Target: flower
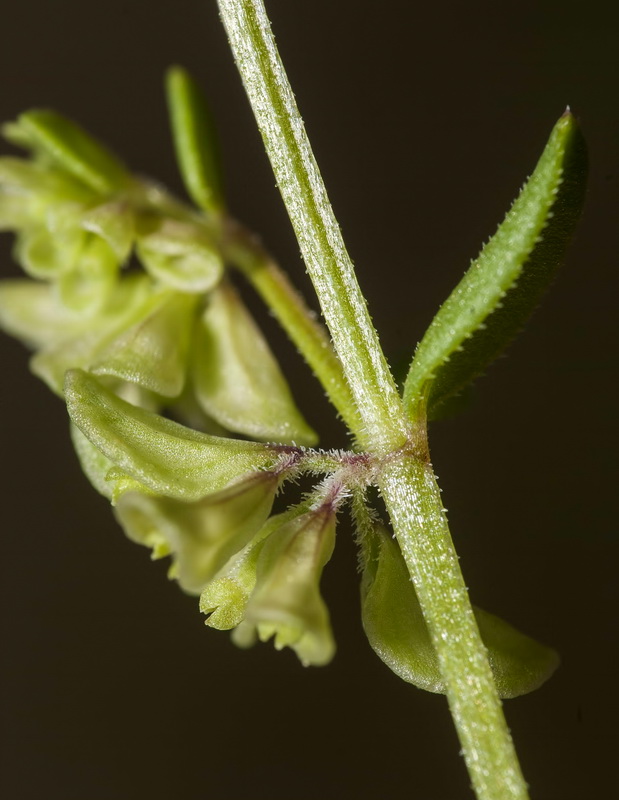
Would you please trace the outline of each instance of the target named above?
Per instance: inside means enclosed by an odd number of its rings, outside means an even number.
[[[273,638],[276,649],[291,647],[304,665],[324,665],[333,658],[335,645],[330,625],[328,610],[320,593],[319,584],[323,568],[330,558],[335,544],[335,510],[332,503],[328,501],[283,524],[265,540],[258,559],[256,585],[249,599],[243,621],[236,629],[233,638],[238,645],[247,646],[255,641],[256,634],[262,642]]]
[[[155,185],[131,175],[115,156],[71,121],[51,111],[29,111],[3,129],[9,140],[31,151],[31,159],[0,158],[0,227],[17,232],[16,257],[32,280],[13,280],[0,283],[0,325],[36,350],[30,366],[57,394],[62,394],[65,371],[78,367],[104,377],[108,385],[122,395],[128,383],[139,388],[133,399],[160,410],[170,409],[183,418],[187,413],[203,430],[215,426],[263,440],[313,445],[317,437],[297,409],[285,379],[262,334],[237,293],[224,277],[224,260],[219,246],[216,220],[187,209]],[[138,273],[124,271],[133,252],[143,269]]]

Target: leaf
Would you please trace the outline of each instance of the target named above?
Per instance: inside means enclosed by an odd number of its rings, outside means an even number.
[[[4,126],[3,132],[6,138],[17,145],[31,149],[40,157],[54,166],[67,172],[98,193],[106,194],[126,187],[130,181],[130,177],[122,163],[109,151],[75,123],[52,110],[31,110],[19,116],[17,122]]]
[[[430,418],[436,415],[441,403],[467,385],[495,359],[523,326],[556,273],[579,215],[584,195],[586,166],[586,155],[583,141],[575,120],[568,111],[558,121],[533,174],[524,187],[495,235],[487,244],[435,316],[417,349],[404,387],[404,402],[412,417],[424,412],[420,405],[426,400]]]
[[[183,68],[176,66],[168,70],[166,77],[166,90],[170,120],[176,155],[182,178],[189,195],[197,205],[207,212],[216,212],[222,210],[224,205],[218,143],[212,116],[203,96],[193,78]]]
[[[117,397],[94,378],[81,370],[71,370],[66,374],[65,395],[70,416],[75,424],[94,445],[118,467],[156,493],[185,500],[197,500],[211,493],[221,491],[241,476],[274,466],[278,460],[278,449],[254,442],[226,439],[197,432],[155,414],[133,406]]]
[[[434,647],[431,641],[418,599],[399,548],[388,532],[381,528],[364,547],[365,568],[362,583],[362,615],[363,625],[370,644],[380,658],[402,679],[426,691],[444,693],[445,689]],[[504,698],[515,697],[535,690],[551,676],[560,662],[556,652],[521,633],[500,618],[473,607],[482,638],[488,650],[488,655],[499,694]]]
[[[228,284],[223,284],[210,293],[206,310],[195,328],[192,373],[196,395],[204,411],[227,429],[263,440],[312,445],[316,443],[316,434],[305,421],[295,404],[286,381],[263,335],[233,288]]]

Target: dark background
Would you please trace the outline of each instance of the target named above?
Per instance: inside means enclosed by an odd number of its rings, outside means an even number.
[[[506,713],[535,799],[554,800],[613,796],[617,792],[619,608],[615,389],[619,188],[618,5],[595,2],[455,2],[420,8],[407,0],[270,1],[267,8],[338,217],[385,348],[395,362],[411,353],[438,306],[497,224],[539,155],[552,126],[568,102],[580,120],[591,151],[588,205],[563,273],[525,334],[478,385],[475,407],[456,420],[432,426],[431,445],[461,562],[474,601],[560,650],[564,664],[540,692],[506,703]],[[122,537],[105,502],[85,483],[70,448],[64,406],[28,374],[25,350],[2,336],[1,446],[2,462],[2,757],[0,794],[8,800],[164,800],[399,798],[462,800],[472,796],[444,698],[422,693],[395,678],[367,646],[360,626],[355,555],[347,522],[341,521],[336,552],[323,581],[340,650],[328,669],[302,669],[291,652],[276,653],[269,644],[238,652],[225,634],[205,629],[195,601],[165,579],[165,566]],[[3,5],[0,116],[9,120],[28,106],[52,106],[79,120],[117,150],[135,170],[157,177],[180,193],[166,122],[160,78],[166,65],[180,61],[194,72],[211,98],[222,136],[230,208],[259,233],[311,298],[306,276],[211,0],[164,2],[24,0]],[[262,314],[301,404],[329,447],[346,442],[322,394],[268,316]],[[0,272],[17,275],[6,235]]]

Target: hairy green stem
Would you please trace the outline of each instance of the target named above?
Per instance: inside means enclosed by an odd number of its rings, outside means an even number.
[[[404,444],[408,435],[407,425],[402,412],[402,402],[380,346],[329,200],[290,87],[276,49],[263,3],[256,0],[219,0],[220,12],[275,175],[338,355],[359,412],[363,429],[357,432],[366,447],[378,453],[386,453]]]
[[[403,555],[412,578],[438,656],[442,674],[447,688],[447,697],[470,775],[479,800],[526,800],[528,793],[505,720],[484,646],[481,639],[448,527],[436,479],[430,465],[408,455],[386,464],[380,478],[380,487]]]
[[[443,512],[438,488],[425,449],[425,422],[412,432],[357,282],[272,35],[262,0],[218,0],[221,15],[277,180],[359,414],[359,422],[351,429],[367,450],[382,462],[378,481],[426,619],[439,658],[450,705],[471,777],[479,800],[525,800],[528,795],[505,720]]]
[[[229,219],[223,245],[226,256],[245,276],[266,303],[325,389],[327,395],[351,431],[360,429],[359,418],[356,407],[342,369],[342,365],[331,344],[327,331],[284,272],[263,248],[258,240],[236,222]]]

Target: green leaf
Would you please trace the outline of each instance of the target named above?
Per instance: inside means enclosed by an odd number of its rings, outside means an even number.
[[[79,429],[108,458],[130,476],[158,494],[185,500],[196,500],[222,490],[244,475],[274,466],[280,457],[277,448],[253,442],[220,438],[197,432],[155,414],[133,406],[117,397],[94,378],[81,370],[71,370],[66,374],[65,395],[70,416]]]
[[[295,404],[286,381],[263,335],[234,289],[228,284],[222,284],[209,295],[206,309],[195,330],[192,374],[197,398],[206,413],[227,429],[263,440],[312,445],[317,441],[316,433],[308,426]]]
[[[4,126],[3,132],[6,138],[17,145],[31,149],[41,158],[52,165],[67,172],[98,193],[105,194],[125,188],[130,183],[130,176],[120,161],[102,145],[93,138],[74,122],[51,110],[32,110],[19,116],[17,122]]]
[[[402,679],[422,689],[437,693],[444,693],[445,689],[436,654],[415,591],[399,548],[386,530],[380,528],[363,547],[365,564],[362,585],[362,615],[363,625],[370,644],[380,658]],[[499,694],[504,698],[515,697],[535,690],[551,676],[560,662],[556,652],[521,633],[503,620],[480,609],[473,608],[482,638],[488,650],[488,655]]]
[[[210,290],[219,282],[223,273],[223,260],[214,243],[208,240],[203,230],[196,225],[169,219],[161,219],[154,230],[139,236],[137,254],[147,270],[165,285],[181,291],[201,294]]]
[[[98,375],[110,375],[136,384],[165,397],[177,397],[184,387],[190,336],[193,325],[193,315],[197,296],[173,292],[166,292],[151,298],[150,307],[140,320],[125,330],[100,351],[91,365],[91,371]]]
[[[208,212],[216,212],[222,210],[224,205],[218,143],[212,116],[203,96],[194,80],[183,68],[177,66],[169,69],[166,76],[166,90],[170,120],[176,155],[182,177],[189,195],[198,206]]]
[[[422,413],[425,399],[430,417],[436,416],[440,405],[453,394],[457,393],[483,371],[502,351],[523,326],[556,273],[578,218],[583,200],[586,169],[586,153],[580,132],[572,115],[567,111],[557,123],[533,174],[527,182],[497,232],[484,248],[458,285],[439,310],[417,348],[404,388],[404,401],[412,417]]]
[[[222,567],[250,542],[268,518],[279,483],[278,476],[266,471],[261,471],[237,482],[222,491],[193,502],[150,496],[137,491],[122,494],[116,506],[116,516],[130,539],[150,547],[155,542],[159,553],[163,542],[174,559],[169,576],[175,578],[186,592],[199,594]]]

